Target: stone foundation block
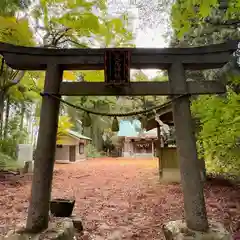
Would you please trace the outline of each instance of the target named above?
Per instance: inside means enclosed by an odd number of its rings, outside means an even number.
[[[180,183],[181,181],[180,171],[179,169],[171,168],[163,168],[162,171],[161,182],[166,183]]]
[[[166,240],[231,240],[233,239],[230,233],[226,230],[222,224],[214,222],[209,222],[210,227],[208,232],[202,232],[194,231],[190,229],[187,227],[185,222],[181,220],[176,220],[178,221],[172,221],[166,224],[164,224],[163,229],[164,235]]]
[[[52,240],[73,240],[75,239],[73,222],[71,221],[65,220],[67,221],[62,221],[51,223],[49,223],[49,228],[44,231],[40,233],[36,234],[31,233],[27,233],[22,230],[18,231],[11,231],[2,239],[5,240],[47,240],[45,239]]]
[[[83,230],[83,228],[82,219],[76,216],[73,216],[69,218],[72,220],[73,224],[74,227],[77,232],[82,232]]]

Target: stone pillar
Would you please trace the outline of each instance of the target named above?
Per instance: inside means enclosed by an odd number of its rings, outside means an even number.
[[[31,195],[30,204],[28,212],[27,225],[27,230],[33,232],[39,232],[44,229],[48,227],[49,202],[51,195],[51,189],[55,156],[56,142],[56,137],[58,125],[58,117],[59,113],[60,101],[54,98],[47,96],[43,96],[41,109],[39,130],[37,143],[36,156],[34,164],[34,174],[33,178]],[[47,66],[45,81],[44,91],[47,93],[58,93],[62,79],[63,72],[59,65],[52,64]]]
[[[157,122],[157,133],[158,139],[157,144],[156,148],[157,146],[157,155],[158,159],[159,173],[159,177],[161,180],[162,176],[162,171],[163,169],[161,155],[162,157],[161,141],[161,131],[160,126]]]
[[[133,144],[132,140],[129,140],[128,144],[129,148],[129,150],[128,150],[131,157],[134,157],[135,155]]]
[[[25,162],[29,162],[33,160],[33,146],[30,144],[18,144],[17,159],[17,161],[19,165],[21,168],[25,166]]]
[[[131,148],[130,144],[130,140],[126,137],[125,136],[124,145],[124,151],[123,155],[124,157],[128,157],[131,156],[130,153],[130,146]]]
[[[152,150],[152,156],[154,159],[154,140],[152,140],[152,146],[151,144]]]
[[[208,223],[204,198],[202,181],[201,180],[196,147],[196,141],[194,133],[193,125],[190,108],[190,103],[189,96],[186,95],[175,100],[173,99],[172,103],[174,122],[176,128],[176,132],[177,152],[179,161],[181,176],[181,182],[183,190],[184,198],[185,220],[186,218],[187,227],[193,230],[198,231],[203,231],[203,232],[208,230]],[[187,93],[188,91],[186,82],[185,73],[183,66],[180,62],[174,62],[169,69],[169,75],[170,87],[172,91],[181,91]]]

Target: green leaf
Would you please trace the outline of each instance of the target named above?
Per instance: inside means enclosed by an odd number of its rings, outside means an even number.
[[[28,46],[32,46],[34,45],[32,32],[29,26],[28,19],[26,18],[22,18],[17,20],[15,17],[4,17],[0,16],[0,41],[9,43],[17,45]]]
[[[100,70],[87,70],[85,71],[79,71],[81,75],[82,74],[84,76],[84,80],[88,82],[103,82],[104,80],[104,71]]]
[[[112,19],[110,22],[110,24],[112,24],[113,25],[116,32],[121,32],[124,28],[123,23],[121,19],[122,18],[114,18],[116,19]]]

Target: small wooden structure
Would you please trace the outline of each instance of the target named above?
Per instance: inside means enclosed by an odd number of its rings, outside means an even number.
[[[133,157],[137,158],[150,157],[154,157],[155,151],[155,141],[157,140],[157,136],[146,136],[146,134],[144,134],[144,135],[136,137],[126,137],[124,138],[124,142],[122,150],[123,157]]]
[[[109,95],[113,96],[168,95],[172,97],[173,118],[176,131],[177,150],[181,176],[181,182],[184,196],[185,218],[188,228],[197,231],[207,231],[209,227],[200,173],[198,163],[196,145],[190,109],[189,96],[195,94],[220,94],[226,92],[226,86],[217,81],[186,81],[185,70],[198,70],[220,68],[232,59],[232,54],[238,49],[238,41],[230,41],[226,43],[194,48],[142,49],[135,48],[119,49],[51,49],[13,46],[5,43],[0,43],[0,51],[9,67],[14,69],[23,70],[44,70],[46,73],[37,146],[31,196],[27,222],[27,230],[34,232],[38,232],[48,227],[49,215],[49,204],[54,166],[60,97],[64,95],[71,96],[90,96]],[[140,69],[153,68],[168,70],[169,82],[130,82],[128,74],[123,74],[131,68]],[[105,68],[105,82],[62,82],[63,70],[101,70]]]
[[[166,182],[174,182],[172,183],[178,182],[178,184],[181,180],[181,178],[180,167],[177,154],[177,146],[165,146],[161,138],[161,132],[160,127],[158,123],[155,119],[155,115],[148,115],[148,120],[146,124],[146,130],[149,131],[153,129],[157,128],[158,138],[157,136],[157,141],[155,142],[156,152],[156,156],[158,157],[159,169],[159,176],[161,181]],[[168,104],[164,104],[161,108],[157,110],[157,113],[163,123],[170,125],[168,126],[172,126],[174,125],[172,104],[170,103],[166,103]],[[205,179],[205,164],[204,159],[199,159],[198,162],[202,181],[203,180]]]
[[[58,140],[57,141],[55,157],[55,161],[59,163],[66,163],[78,161],[82,161],[86,159],[85,148],[85,147],[90,140],[91,142],[91,139],[81,134],[71,130],[70,130],[65,134],[60,136]]]
[[[177,155],[177,148],[174,146],[169,147],[164,145],[161,138],[161,132],[160,127],[158,123],[155,119],[155,115],[148,115],[148,120],[146,124],[146,130],[150,131],[149,130],[157,128],[157,136],[158,136],[157,140],[155,144],[156,150],[156,156],[158,157],[159,171],[159,176],[161,181],[168,182],[180,182],[181,178],[180,173],[180,169],[178,160]],[[172,105],[173,104],[170,103],[163,105],[163,107],[157,110],[157,114],[158,114],[162,122],[169,125],[174,125],[173,120]]]
[[[157,132],[153,130],[145,132],[141,127],[141,123],[139,120],[135,119],[133,120],[121,120],[120,123],[120,128],[118,134],[118,139],[121,143],[121,148],[122,156],[125,157],[136,157],[141,158],[145,157],[149,158],[150,157],[154,157],[155,151],[155,142],[157,139]]]

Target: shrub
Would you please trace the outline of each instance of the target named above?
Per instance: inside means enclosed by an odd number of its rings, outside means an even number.
[[[20,167],[19,166],[16,160],[15,160],[9,156],[1,152],[0,153],[0,171],[3,170],[16,170]]]
[[[85,149],[85,153],[87,157],[94,158],[100,157],[102,156],[101,153],[98,152],[94,145],[90,144],[86,145]]]

